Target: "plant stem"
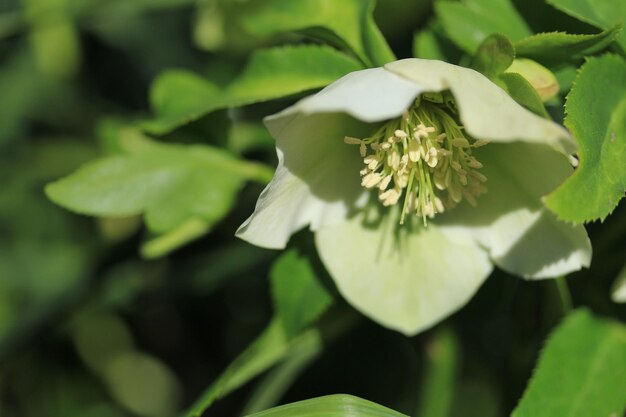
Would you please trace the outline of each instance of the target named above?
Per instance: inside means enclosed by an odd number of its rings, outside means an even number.
[[[564,275],[559,277],[557,277],[555,281],[561,302],[563,313],[565,315],[569,314],[573,310],[573,305],[571,295]]]

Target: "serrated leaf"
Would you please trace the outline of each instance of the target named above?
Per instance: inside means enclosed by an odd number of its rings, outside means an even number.
[[[565,416],[569,417],[612,416],[622,416],[626,407],[626,339],[626,327],[620,323],[598,318],[585,310],[579,310],[568,317],[549,338],[540,358],[533,376],[519,404],[512,414],[512,417],[548,417]]]
[[[314,45],[272,48],[255,52],[241,75],[223,90],[203,78],[188,71],[172,70],[162,73],[155,81],[151,90],[151,101],[156,117],[140,124],[144,130],[153,134],[165,134],[180,126],[198,119],[216,110],[270,100],[325,86],[348,73],[363,68],[357,61],[338,51],[326,46]]]
[[[321,397],[284,405],[247,416],[250,417],[408,417],[405,415],[375,403],[353,396],[341,394]]]
[[[223,397],[235,390],[289,356],[297,355],[302,351],[320,350],[322,346],[321,333],[316,329],[311,329],[289,340],[279,319],[275,318],[258,338],[252,343],[198,399],[185,415],[189,417],[198,417],[218,399]]]
[[[622,25],[617,25],[607,30],[596,34],[570,34],[562,32],[541,33],[522,39],[514,44],[517,55],[533,59],[541,62],[545,64],[559,64],[576,57],[588,55],[595,53],[604,49],[610,45],[622,29]]]
[[[464,0],[459,2],[447,0],[436,0],[435,9],[445,31],[455,44],[468,53],[473,55],[485,38],[491,34],[497,33],[505,35],[515,42],[533,34],[530,29],[513,5],[510,0]]]
[[[271,0],[242,16],[242,26],[250,33],[257,36],[267,37],[283,32],[319,28],[327,31],[331,38],[335,38],[340,43],[345,45],[368,66],[379,66],[396,59],[391,50],[375,25],[372,16],[375,3],[373,0],[345,0],[341,1],[331,0]],[[317,30],[309,34],[325,36]]]
[[[608,0],[547,0],[547,2],[562,11],[584,22],[588,23],[605,30],[609,30],[617,24],[622,24],[626,23],[626,2],[622,1]],[[626,31],[621,31],[617,37],[617,41],[625,52],[626,50]]]
[[[604,218],[613,210],[624,195],[626,187],[626,102],[626,61],[614,55],[607,55],[597,58],[590,58],[581,68],[570,93],[567,98],[565,124],[578,140],[580,165],[571,177],[545,199],[546,205],[562,219],[577,223],[581,223]]]
[[[144,214],[146,223],[151,231],[158,234],[177,232],[167,238],[180,242],[181,227],[188,233],[184,236],[197,236],[205,232],[228,212],[240,187],[249,179],[265,182],[271,178],[271,171],[262,166],[239,160],[223,150],[204,145],[186,146],[156,143],[131,130],[124,136],[125,152],[88,163],[72,175],[49,184],[45,192],[52,201],[70,210],[83,214],[105,217],[121,217]]]
[[[332,301],[331,296],[320,283],[307,259],[298,255],[296,251],[292,250],[281,256],[274,264],[270,272],[274,302],[277,316],[282,323],[286,334],[291,339],[316,319],[328,308]]]

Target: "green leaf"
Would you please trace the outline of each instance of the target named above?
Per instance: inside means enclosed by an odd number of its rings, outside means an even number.
[[[292,250],[281,256],[274,264],[270,272],[274,301],[277,315],[283,326],[288,337],[292,338],[315,320],[328,308],[332,301],[331,297],[324,287],[320,284],[308,260],[298,255],[296,251]]]
[[[608,0],[547,0],[547,2],[562,11],[582,21],[593,25],[601,29],[610,30],[618,24],[622,24],[626,23],[626,2],[622,1]],[[626,51],[626,32],[622,31],[617,37],[617,41],[624,51]]]
[[[203,78],[190,72],[179,70],[172,70],[162,73],[154,82],[151,92],[151,101],[156,117],[140,124],[144,130],[153,134],[165,134],[180,126],[198,119],[216,110],[270,100],[326,86],[345,74],[362,68],[358,62],[344,54],[327,46],[312,45],[273,48],[254,53],[242,74],[223,90]]]
[[[160,74],[153,84],[150,93],[150,99],[151,105],[158,119],[170,119],[177,120],[182,119],[181,124],[195,120],[207,112],[203,110],[207,107],[211,111],[220,107],[210,108],[211,103],[219,103],[221,96],[221,89],[203,78],[187,71],[174,69],[166,71]]]
[[[225,94],[236,101],[248,103],[281,97],[324,86],[334,81],[338,78],[348,73],[362,68],[360,64],[353,59],[338,51],[329,47],[320,45],[302,45],[261,50],[252,56],[246,68],[240,76],[224,90]]]
[[[502,73],[498,78],[504,85],[506,90],[512,98],[520,104],[536,114],[546,118],[550,118],[539,95],[533,86],[521,75],[517,73]]]
[[[515,42],[532,34],[530,29],[509,0],[465,0],[458,2],[447,0],[436,0],[435,9],[445,31],[455,44],[469,54],[473,54],[486,37],[492,34],[497,33],[505,35]]]
[[[586,310],[579,310],[568,317],[549,338],[540,358],[533,376],[517,408],[512,412],[512,417],[546,417],[565,416],[570,417],[609,416],[622,416],[626,407],[626,332],[626,327],[619,323],[595,317]]]
[[[18,47],[5,55],[0,71],[0,91],[2,91],[2,100],[0,100],[0,147],[5,146],[8,142],[13,141],[22,136],[28,123],[29,118],[36,114],[42,102],[46,103],[50,101],[51,89],[46,79],[37,67],[32,51],[26,47]]]
[[[545,64],[561,64],[565,61],[581,56],[590,55],[604,49],[610,45],[622,29],[622,25],[617,25],[607,30],[596,34],[569,34],[562,32],[541,33],[522,39],[514,44],[517,55],[533,59],[541,62]]]
[[[29,38],[37,65],[42,74],[53,79],[68,79],[76,74],[80,61],[80,49],[79,34],[72,20],[72,16],[68,9],[67,0],[28,0],[23,2],[30,29]]]
[[[187,241],[204,233],[228,212],[234,201],[236,194],[246,180],[265,182],[271,178],[271,170],[259,165],[240,160],[220,149],[202,145],[188,146],[161,144],[151,141],[131,129],[122,134],[125,153],[90,162],[73,174],[46,186],[46,193],[52,201],[70,210],[83,214],[106,217],[121,217],[144,214],[146,223],[151,231],[158,234],[173,233],[166,238],[166,242],[146,249],[149,256],[170,250]]]
[[[537,93],[542,102],[545,102],[553,98],[558,94],[560,86],[555,74],[547,68],[537,62],[527,58],[516,58],[511,65],[506,71],[508,73],[517,73],[524,77]]]
[[[511,66],[515,57],[515,50],[512,43],[506,36],[498,34],[491,34],[479,46],[473,58],[471,67],[486,76],[493,81],[497,82],[498,76]]]
[[[230,393],[286,358],[295,355],[299,355],[301,351],[319,351],[322,347],[321,333],[316,329],[309,330],[290,340],[288,338],[279,319],[274,319],[265,330],[225,371],[199,398],[185,415],[189,417],[198,417],[218,399]]]
[[[375,403],[356,397],[342,394],[321,397],[289,404],[247,416],[250,417],[408,417],[402,414]]]
[[[449,62],[458,62],[460,58],[460,51],[445,35],[442,27],[438,20],[432,20],[425,29],[415,33],[413,40],[413,56],[418,58],[443,60]]]
[[[287,390],[291,387],[294,382],[309,365],[320,356],[322,350],[318,344],[309,346],[303,345],[301,348],[293,352],[259,381],[254,391],[250,396],[241,414],[243,415],[255,413],[266,409],[275,406]]]
[[[444,52],[439,38],[433,29],[429,28],[415,33],[413,41],[413,56],[418,58],[444,60]]]
[[[579,167],[569,179],[546,198],[546,205],[562,219],[572,222],[581,223],[604,218],[616,207],[626,188],[626,99],[626,61],[614,55],[607,55],[597,58],[591,58],[583,65],[567,98],[565,124],[577,139],[579,146]]]
[[[375,25],[372,17],[375,2],[371,0],[345,0],[341,1],[331,0],[272,0],[242,17],[242,25],[250,33],[257,36],[266,37],[285,32],[317,28],[326,31],[329,37],[319,31],[310,31],[310,33],[346,46],[368,66],[379,66],[396,59],[391,50]]]
[[[509,93],[510,96],[520,104],[535,113],[543,117],[550,118],[537,91],[523,75],[516,72],[510,72],[518,61],[515,58],[515,49],[508,37],[500,34],[493,34],[486,37],[478,48],[472,60],[471,67],[480,72]]]
[[[387,63],[395,61],[397,59],[387,42],[383,34],[376,24],[373,16],[376,3],[375,0],[371,0],[368,2],[369,6],[363,19],[364,23],[363,32],[363,38],[365,50],[371,64],[375,66],[381,66]]]

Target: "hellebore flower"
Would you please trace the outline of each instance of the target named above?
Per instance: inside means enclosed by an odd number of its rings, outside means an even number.
[[[466,304],[495,266],[528,279],[556,277],[589,265],[592,250],[584,228],[561,223],[542,206],[541,197],[555,188],[573,171],[567,156],[575,151],[575,143],[565,129],[524,109],[484,76],[472,70],[433,60],[405,59],[377,68],[350,73],[316,94],[265,120],[269,131],[276,138],[279,163],[274,178],[260,196],[253,214],[236,232],[241,239],[266,248],[284,248],[291,235],[308,224],[314,232],[319,255],[343,296],[357,309],[383,325],[411,335],[429,327]]]

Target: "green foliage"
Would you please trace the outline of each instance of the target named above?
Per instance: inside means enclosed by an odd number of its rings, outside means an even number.
[[[442,27],[438,20],[434,20],[429,22],[428,26],[419,31],[414,34],[412,48],[413,56],[418,58],[443,60],[449,62],[457,62],[460,55],[460,51],[450,40],[446,38]]]
[[[321,349],[322,340],[319,331],[315,329],[309,330],[290,340],[289,340],[280,320],[274,319],[265,330],[224,372],[198,399],[185,415],[189,417],[198,417],[218,399],[228,394],[283,360],[295,355],[301,355],[303,351],[317,351]]]
[[[472,64],[472,68],[483,74],[495,82],[497,82],[499,75],[503,73],[506,69],[510,67],[515,57],[515,50],[510,40],[504,35],[495,34],[489,36],[481,43],[473,57]]]
[[[420,397],[420,401],[416,417],[450,417],[455,393],[459,361],[459,345],[455,334],[449,329],[444,328],[438,330],[426,346],[426,355],[428,363],[424,377],[423,388]]]
[[[289,380],[322,350],[322,332],[317,328],[306,329],[330,306],[332,298],[318,281],[307,259],[298,255],[295,251],[290,251],[279,258],[274,264],[271,271],[272,292],[275,309],[275,317],[265,330],[226,370],[196,402],[187,415],[191,417],[199,416],[216,400],[224,396],[275,365],[282,364],[275,374],[271,375],[273,384],[266,384],[279,392],[261,392],[257,397],[269,396],[273,398],[277,397],[281,390],[274,385],[283,386],[283,378]],[[253,398],[255,402],[264,403],[267,399]],[[257,408],[254,404],[248,407]]]
[[[562,416],[577,417],[600,416],[618,416],[623,414],[626,407],[626,327],[619,323],[595,317],[586,310],[579,310],[568,317],[549,338],[539,360],[537,367],[527,389],[517,408],[512,412],[512,417],[547,417]]]
[[[447,35],[458,46],[469,54],[474,54],[479,45],[491,34],[503,34],[515,42],[532,34],[526,23],[509,0],[466,0],[459,2],[447,0],[436,0],[435,9]]]
[[[502,83],[504,83],[506,91],[519,103],[531,111],[543,117],[549,118],[541,99],[537,92],[523,76],[517,73],[504,73],[499,76]]]
[[[626,188],[626,110],[626,62],[615,55],[606,55],[598,58],[590,58],[580,71],[573,87],[567,99],[565,124],[571,131],[578,141],[580,165],[576,171],[565,183],[546,198],[546,205],[564,220],[579,223],[605,218],[616,207]]]
[[[375,25],[372,16],[374,5],[374,0],[347,0],[339,2],[332,0],[304,0],[296,2],[289,0],[273,0],[265,2],[263,6],[250,13],[243,16],[243,27],[249,32],[258,36],[270,36],[282,32],[318,28],[323,28],[327,33],[314,32],[341,45],[345,45],[368,66],[377,66],[395,60],[393,54]]]
[[[328,308],[332,299],[326,290],[319,282],[310,264],[306,258],[301,257],[294,251],[289,251],[279,258],[270,271],[276,312],[288,337],[292,338],[299,333]]]
[[[62,79],[71,77],[76,73],[80,60],[79,38],[67,6],[68,0],[25,0],[26,13],[31,29],[29,36],[36,62],[42,73],[53,79]]]
[[[301,45],[302,46],[283,47],[258,51],[252,56],[247,66],[239,77],[224,89],[219,88],[203,78],[187,71],[171,70],[163,73],[155,80],[151,92],[151,101],[156,117],[141,124],[143,129],[152,134],[165,134],[180,126],[188,123],[219,109],[245,105],[278,98],[325,86],[340,77],[350,72],[361,68],[357,61],[327,46]]]
[[[234,201],[236,194],[246,180],[265,182],[271,177],[271,171],[260,165],[239,160],[223,150],[204,145],[187,146],[162,144],[151,141],[132,130],[122,132],[123,154],[110,156],[87,164],[70,176],[52,183],[45,188],[48,197],[63,207],[82,214],[105,217],[123,217],[144,214],[147,226],[154,234],[174,233],[166,239],[169,244],[149,245],[145,254],[149,257],[159,256],[206,231],[228,212]]]
[[[49,84],[37,68],[33,55],[27,47],[19,47],[6,57],[0,69],[0,88],[3,98],[0,102],[0,147],[13,140],[23,132],[28,118],[40,108],[40,99],[48,97],[50,88]]]
[[[0,160],[0,176],[3,180],[3,190],[0,196],[0,356],[15,347],[15,342],[26,334],[29,325],[34,326],[50,316],[61,299],[66,298],[87,281],[90,267],[100,242],[92,237],[94,231],[80,227],[80,222],[49,202],[41,192],[41,184],[66,174],[96,155],[92,146],[69,139],[47,138],[45,143],[23,145],[25,150],[7,158],[3,156]]]
[[[562,11],[584,22],[586,22],[603,29],[609,30],[617,24],[622,24],[626,23],[626,3],[621,1],[607,0],[547,0],[547,2]],[[626,50],[626,32],[622,31],[617,37],[617,41],[625,52]]]
[[[626,211],[618,203],[626,189],[626,33],[624,0],[434,0],[387,0],[364,0],[8,0],[0,4],[0,177],[4,180],[0,201],[0,416],[160,417],[178,415],[281,417],[403,417],[395,410],[418,417],[497,417],[514,408],[535,362],[538,345],[545,344],[533,377],[513,417],[612,417],[625,413],[626,347],[625,309],[626,271],[623,258]],[[580,167],[545,203],[563,219],[574,222],[604,220],[587,226],[595,250],[591,269],[559,280],[521,284],[497,269],[466,308],[416,338],[406,338],[359,315],[327,290],[310,233],[296,234],[285,253],[257,248],[234,237],[238,225],[251,213],[262,186],[270,181],[276,161],[275,142],[263,124],[264,117],[353,71],[395,60],[394,52],[476,68],[534,113],[562,121],[564,96],[568,95],[566,124],[579,143]],[[616,320],[601,319],[583,309],[568,317],[544,343],[543,337],[573,301]],[[551,244],[540,220],[515,246],[535,236],[549,253]],[[329,392],[358,393],[388,407],[345,395],[299,400]],[[386,286],[393,285],[394,275],[389,268],[374,277]],[[374,294],[374,305],[394,305],[381,291]],[[357,262],[366,261],[362,248],[349,246]],[[547,74],[546,89],[558,93],[544,95],[538,74]],[[546,67],[522,68],[520,56]],[[430,277],[444,266],[431,262]],[[511,155],[511,163],[523,167],[524,160]],[[486,185],[491,192],[495,183],[491,175]],[[615,55],[595,56],[608,49]]]
[[[310,417],[320,416],[329,417],[406,417],[405,415],[392,410],[375,403],[356,397],[348,395],[331,395],[284,405],[279,407],[254,414],[247,417]]]
[[[504,72],[510,68],[514,61],[515,55],[515,49],[512,43],[505,35],[493,34],[486,37],[477,50],[472,60],[472,67],[486,76],[492,81],[508,92],[510,96],[523,106],[535,113],[544,117],[549,117],[540,97],[537,92],[529,82],[522,75],[512,72]]]
[[[210,50],[223,49],[231,47],[246,49],[286,33],[297,32],[326,41],[357,57],[367,66],[377,66],[396,59],[373,19],[375,0],[346,0],[342,1],[324,0],[303,0],[295,2],[288,0],[245,0],[236,2],[229,0],[208,0],[201,10],[201,20],[196,28],[196,36],[202,46]]]
[[[517,55],[533,59],[544,63],[555,64],[561,64],[565,61],[576,57],[589,55],[602,50],[609,46],[616,38],[623,28],[621,24],[596,34],[569,34],[562,32],[541,33],[522,39],[515,43],[515,48]]]

